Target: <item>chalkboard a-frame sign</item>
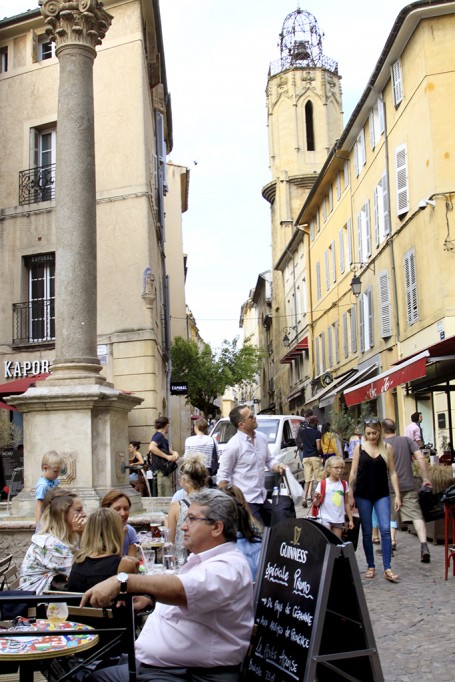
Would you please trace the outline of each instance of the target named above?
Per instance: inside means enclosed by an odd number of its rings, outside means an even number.
[[[272,527],[265,535],[255,594],[256,605],[254,634],[244,663],[243,682],[336,682],[344,680],[363,682],[383,682],[383,677],[352,543],[344,544],[331,532],[316,522],[305,519],[291,519]]]

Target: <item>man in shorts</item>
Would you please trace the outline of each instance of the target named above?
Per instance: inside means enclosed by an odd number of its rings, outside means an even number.
[[[304,500],[301,504],[305,507],[309,506],[306,502],[311,501],[313,492],[312,486],[321,480],[321,435],[317,427],[318,423],[317,417],[311,415],[308,419],[308,425],[301,433],[302,459],[304,470]]]
[[[393,446],[394,458],[401,498],[400,519],[403,523],[412,522],[421,544],[421,562],[430,564],[430,555],[427,543],[426,525],[423,519],[412,469],[413,455],[417,461],[422,473],[423,485],[431,487],[425,458],[414,439],[396,435],[396,423],[390,419],[384,419],[382,425],[385,442]],[[392,521],[396,520],[396,515],[394,511],[395,497],[389,481],[392,513],[391,517]]]

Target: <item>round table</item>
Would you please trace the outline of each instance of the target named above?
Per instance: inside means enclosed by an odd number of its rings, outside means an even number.
[[[53,624],[49,621],[38,619],[26,630],[14,631],[22,633],[18,636],[8,637],[8,631],[1,631],[0,636],[0,661],[19,662],[20,670],[20,682],[28,682],[33,680],[34,661],[65,656],[76,655],[95,646],[99,642],[98,634],[90,634],[86,631],[93,629],[89,626],[69,621]],[[34,634],[34,632],[47,633],[45,634]]]

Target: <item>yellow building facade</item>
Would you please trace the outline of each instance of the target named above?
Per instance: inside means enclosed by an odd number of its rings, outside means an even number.
[[[452,357],[455,337],[455,293],[454,289],[455,223],[453,211],[455,146],[451,113],[455,102],[455,49],[452,38],[455,28],[455,2],[439,3],[415,3],[401,11],[364,92],[338,142],[331,151],[295,223],[305,234],[300,238],[296,227],[293,235],[306,245],[311,283],[308,292],[311,301],[310,356],[313,391],[306,404],[320,411],[321,418],[329,419],[331,409],[341,401],[358,408],[366,401],[372,413],[397,419],[402,432],[414,411],[422,411],[425,441],[437,442],[440,434],[435,414],[445,414],[447,430],[451,429],[450,381],[455,375]]]

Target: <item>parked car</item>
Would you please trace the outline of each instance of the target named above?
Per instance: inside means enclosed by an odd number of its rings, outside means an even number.
[[[303,417],[291,415],[257,415],[257,429],[267,437],[269,450],[274,458],[287,465],[295,477],[299,471],[303,470],[296,446],[296,437],[300,424],[304,421]],[[228,418],[220,418],[209,434],[218,442],[220,460],[222,457],[223,449],[236,431],[230,422]],[[270,496],[275,484],[275,474],[267,471],[266,478],[266,487]]]

